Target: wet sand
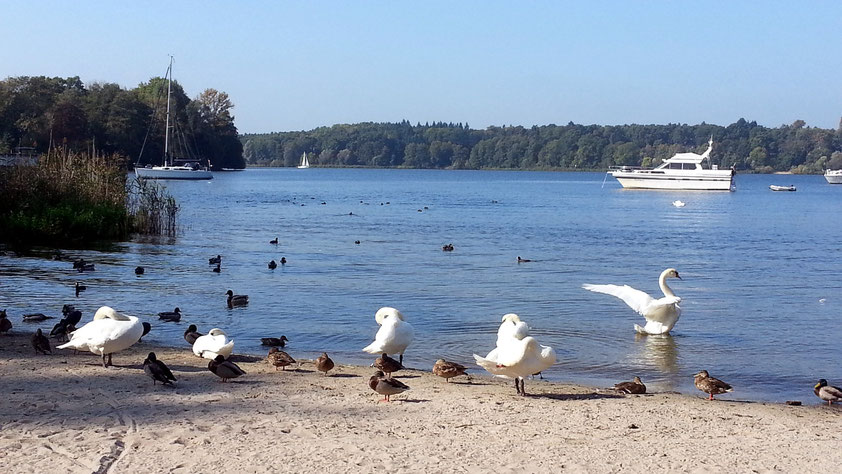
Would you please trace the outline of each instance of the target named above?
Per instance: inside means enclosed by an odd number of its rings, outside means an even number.
[[[189,349],[156,347],[142,343],[114,356],[115,367],[104,370],[97,355],[54,350],[53,356],[34,355],[27,334],[0,335],[0,463],[6,472],[308,472],[624,472],[661,471],[708,472],[758,472],[836,469],[842,462],[842,408],[816,405],[807,387],[802,407],[739,401],[739,389],[711,403],[702,397],[676,394],[619,395],[610,390],[526,380],[527,398],[517,396],[511,382],[490,378],[467,360],[457,362],[474,367],[471,381],[461,376],[448,383],[430,373],[429,369],[400,371],[395,375],[412,389],[385,404],[366,384],[374,369],[340,364],[327,378],[316,371],[309,360],[280,372],[260,358],[238,357],[247,375],[226,384],[207,370],[207,360],[196,358]],[[155,386],[142,370],[142,361],[151,350],[170,367],[178,379],[176,387]],[[286,348],[295,358],[295,347]]]

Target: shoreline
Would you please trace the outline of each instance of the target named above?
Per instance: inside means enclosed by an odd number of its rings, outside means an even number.
[[[711,403],[699,396],[664,393],[625,396],[607,390],[536,380],[526,380],[527,397],[518,397],[510,381],[495,380],[476,367],[470,381],[460,376],[448,383],[425,370],[403,370],[395,376],[412,388],[386,404],[366,385],[373,368],[340,364],[326,377],[315,371],[311,361],[301,361],[295,370],[277,371],[260,357],[234,356],[247,375],[225,384],[206,369],[208,360],[196,358],[187,347],[171,348],[141,342],[113,356],[115,367],[104,370],[96,354],[54,350],[53,356],[34,355],[27,334],[0,335],[0,378],[6,388],[0,412],[0,459],[13,472],[39,472],[49,464],[50,470],[73,472],[196,472],[244,470],[248,472],[319,470],[326,472],[369,471],[420,472],[546,472],[549,468],[591,472],[692,471],[711,470],[734,471],[759,470],[832,469],[842,463],[842,455],[837,448],[842,438],[842,408],[823,405],[789,406],[774,403],[738,401],[728,394]],[[152,384],[140,365],[150,350],[166,363],[178,379],[174,388]]]

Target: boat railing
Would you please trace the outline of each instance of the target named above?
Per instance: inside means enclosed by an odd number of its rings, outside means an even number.
[[[640,166],[633,166],[623,165],[621,166],[609,166],[608,171],[608,172],[617,171],[628,171],[641,170],[648,169]]]

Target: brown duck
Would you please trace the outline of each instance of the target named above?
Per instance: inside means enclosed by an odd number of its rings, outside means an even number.
[[[714,400],[714,395],[721,394],[733,391],[732,387],[728,384],[718,379],[709,376],[708,372],[705,369],[694,375],[694,382],[696,387],[703,392],[710,394],[709,400]]]
[[[618,383],[614,385],[614,389],[622,393],[631,394],[646,394],[646,387],[638,376],[635,376],[632,382],[624,382]]]
[[[318,371],[324,372],[325,376],[327,375],[327,372],[333,369],[335,365],[333,361],[329,357],[325,352],[315,360],[315,366]]]
[[[42,331],[39,327],[31,338],[31,342],[33,347],[37,353],[47,354],[47,352],[51,353],[51,349],[49,341],[47,337],[43,335]]]
[[[296,363],[295,359],[294,359],[287,353],[278,349],[277,347],[272,347],[269,352],[267,356],[267,360],[273,365],[277,368],[281,367],[284,371],[286,366]]]
[[[12,327],[12,323],[7,317],[6,310],[2,310],[0,313],[0,333],[5,333],[9,331]]]
[[[238,366],[238,365],[233,362],[227,360],[221,355],[217,355],[215,359],[211,360],[208,365],[208,369],[213,373],[222,379],[222,382],[227,382],[227,380],[239,377],[247,373]]]
[[[386,353],[382,353],[381,357],[376,359],[372,366],[383,371],[390,378],[392,373],[404,368],[400,362],[390,357]]]
[[[409,389],[409,387],[401,382],[385,376],[383,372],[378,370],[369,380],[369,387],[376,392],[384,396],[383,401],[390,402],[390,396],[401,393]]]
[[[435,363],[432,370],[433,374],[445,378],[448,383],[449,379],[461,375],[466,375],[466,367],[460,364],[453,362],[449,362],[444,359],[438,359]]]
[[[838,402],[842,401],[842,389],[834,386],[830,386],[825,379],[820,379],[814,387],[814,392],[818,397],[832,405],[834,401]]]

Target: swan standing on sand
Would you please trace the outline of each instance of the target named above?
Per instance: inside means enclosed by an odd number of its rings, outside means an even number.
[[[375,319],[380,328],[376,333],[374,342],[362,349],[363,351],[373,354],[400,354],[399,361],[402,365],[403,354],[408,346],[412,341],[414,332],[412,325],[405,321],[403,316],[397,309],[390,307],[383,307],[378,310],[375,315]]]
[[[217,355],[222,355],[226,359],[230,356],[233,350],[234,344],[233,340],[228,340],[226,335],[221,329],[212,328],[207,335],[201,336],[194,341],[192,350],[195,355],[208,359],[214,360]]]
[[[107,306],[103,306],[97,310],[92,321],[81,327],[72,333],[70,341],[57,347],[57,349],[72,348],[78,350],[86,350],[102,356],[103,368],[112,365],[112,354],[128,348],[137,342],[143,336],[143,326],[137,317],[124,315]],[[106,363],[106,354],[108,358]]]
[[[514,379],[516,390],[519,395],[525,396],[524,377],[546,370],[556,362],[556,353],[552,347],[540,345],[536,339],[528,335],[528,326],[520,320],[517,315],[511,313],[504,316],[504,320],[498,332],[497,347],[484,357],[474,354],[474,358],[477,364],[495,376]]]
[[[583,284],[583,288],[590,291],[612,295],[621,299],[629,306],[643,316],[647,322],[643,328],[635,323],[634,327],[637,332],[643,334],[656,335],[669,333],[678,321],[681,313],[681,309],[678,304],[682,299],[676,296],[666,282],[666,278],[675,278],[682,279],[674,268],[668,268],[662,272],[659,278],[659,285],[665,296],[659,299],[654,299],[645,292],[632,288],[627,285],[620,286],[616,285],[601,285]]]

